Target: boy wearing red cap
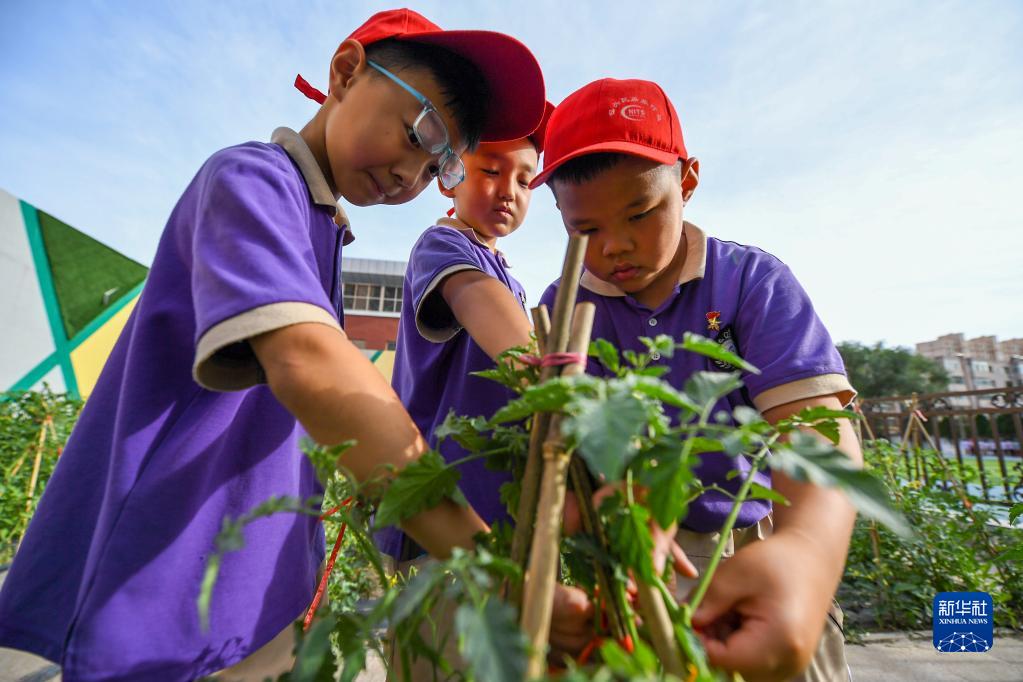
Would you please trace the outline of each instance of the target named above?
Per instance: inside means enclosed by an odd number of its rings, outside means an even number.
[[[578,299],[596,304],[593,338],[606,338],[623,350],[646,351],[638,337],[665,334],[680,338],[687,331],[709,336],[761,369],[760,375],[744,374],[744,387],[721,399],[713,412],[731,414],[739,404],[757,408],[772,423],[813,405],[841,409],[854,395],[834,345],[801,286],[783,262],[759,249],[713,238],[683,218],[683,210],[698,185],[699,162],[686,152],[676,111],[660,87],[647,81],[603,79],[579,89],[558,106],[548,126],[544,168],[531,185],[550,184],[567,230],[589,235]],[[843,494],[763,472],[756,480],[781,492],[792,504],[772,510],[767,499],[744,502],[727,551],[733,556],[720,566],[692,622],[703,634],[710,661],[752,679],[782,679],[847,680],[841,628],[841,615],[832,599],[841,577],[855,514]],[[727,495],[714,491],[694,501],[680,524],[677,540],[699,570],[704,569],[732,503]],[[728,478],[729,470],[749,471],[749,462],[719,453],[705,453],[696,472],[702,481],[736,493],[744,476]],[[681,389],[694,372],[733,369],[692,353],[680,353],[652,360],[669,368],[665,378]],[[850,424],[842,422],[839,447],[857,463],[863,459]],[[551,305],[558,282],[553,283],[541,300]],[[589,371],[598,375],[607,371],[591,359]],[[681,580],[681,596],[694,582]]]
[[[298,86],[323,105],[300,132],[278,128],[270,144],[251,142],[217,152],[201,168],[168,219],[145,289],[75,428],[0,592],[0,646],[25,649],[61,664],[64,680],[191,680],[219,671],[224,679],[260,679],[283,672],[291,652],[290,624],[309,605],[324,552],[323,529],[313,517],[281,514],[255,522],[245,530],[246,547],[224,558],[212,599],[209,629],[201,629],[195,605],[205,566],[224,517],[239,517],[273,495],[306,498],[323,492],[297,443],[304,432],[325,445],[357,440],[342,462],[361,479],[389,464],[401,468],[424,453],[426,444],[391,388],[342,331],[341,251],[353,236],[338,199],[357,205],[406,203],[436,178],[448,189],[462,181],[461,154],[480,141],[522,137],[537,127],[545,105],[541,71],[527,48],[510,37],[490,32],[442,30],[415,12],[400,10],[376,14],[341,44],[330,62],[330,95],[323,95],[299,78]],[[427,550],[442,556],[487,527],[474,512],[448,501],[408,521],[404,530]]]
[[[408,258],[392,385],[418,428],[449,462],[469,454],[450,438],[439,444],[433,434],[450,413],[489,417],[513,396],[512,392],[471,373],[493,368],[496,357],[509,348],[529,345],[531,325],[525,309],[525,290],[511,273],[509,265],[497,247],[497,241],[518,229],[526,218],[531,192],[528,186],[536,173],[547,121],[553,108],[549,104],[539,127],[530,136],[505,142],[485,143],[464,156],[466,180],[455,188],[439,187],[443,195],[453,200],[454,208],[421,235]],[[480,460],[461,465],[460,487],[469,502],[487,524],[509,519],[499,494],[500,486],[511,478],[508,472],[488,470]],[[586,595],[577,589],[560,586],[554,599],[561,607],[552,624],[551,643],[558,649],[579,651],[591,636],[588,620],[593,610]],[[396,560],[398,572],[407,573],[425,560],[423,548],[399,529],[389,528],[376,535],[379,547]],[[429,643],[446,643],[445,656],[451,662],[457,661],[456,641],[449,630],[453,615],[441,605],[430,626],[419,634]],[[427,679],[432,676],[432,663],[416,658],[409,679]],[[391,661],[397,666],[400,659],[395,650]]]

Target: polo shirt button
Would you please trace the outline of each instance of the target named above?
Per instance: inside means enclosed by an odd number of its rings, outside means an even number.
[[[655,351],[650,354],[650,358],[655,361],[659,360],[661,357],[660,353],[659,353]]]
[[[650,327],[656,326],[658,322],[656,318],[650,318],[648,322],[649,326],[652,326]]]

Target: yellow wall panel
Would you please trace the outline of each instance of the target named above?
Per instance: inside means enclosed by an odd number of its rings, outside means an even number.
[[[390,382],[393,372],[395,355],[395,351],[391,350],[385,350],[380,352],[380,354],[373,363],[384,376]]]
[[[83,399],[88,397],[96,383],[107,358],[111,351],[128,319],[138,299],[137,295],[136,298],[129,302],[101,327],[82,342],[76,349],[71,352],[71,359],[81,395]]]

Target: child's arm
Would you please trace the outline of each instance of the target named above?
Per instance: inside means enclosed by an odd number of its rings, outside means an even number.
[[[478,270],[463,270],[446,278],[440,285],[440,293],[458,322],[487,355],[495,359],[504,351],[517,346],[528,346],[531,342],[530,336],[531,326],[511,291],[500,281]]]
[[[266,375],[269,386],[279,401],[297,418],[313,439],[329,446],[352,438],[359,443],[342,455],[340,462],[360,480],[371,477],[382,464],[391,464],[400,469],[426,452],[426,444],[396,395],[378,369],[337,329],[316,322],[288,326],[251,338],[250,343]],[[434,556],[446,557],[454,546],[473,548],[473,536],[488,529],[474,510],[447,501],[406,521],[402,527],[413,539]]]
[[[729,560],[721,563],[703,600],[693,618],[694,626],[709,631],[704,640],[712,664],[740,672],[748,681],[788,679],[803,670],[813,657],[826,619],[829,605],[840,582],[856,513],[842,492],[793,480],[776,472],[773,476],[773,487],[790,500],[790,506],[774,506],[774,532],[768,539],[745,546]],[[764,416],[771,424],[814,405],[841,410],[840,400],[834,396],[822,396],[781,405],[766,411]],[[863,463],[859,445],[849,420],[840,420],[840,440],[837,447],[857,463]]]

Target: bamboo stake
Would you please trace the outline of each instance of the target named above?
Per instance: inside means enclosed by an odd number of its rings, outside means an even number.
[[[41,460],[44,446],[46,439],[47,426],[52,421],[52,417],[48,415],[45,419],[40,429],[30,481],[26,494],[27,499],[26,502],[25,514],[30,516],[33,497],[38,481],[38,477],[41,465]]]
[[[511,559],[525,569],[532,540],[542,468],[542,449],[549,427],[550,414],[535,415],[525,470],[522,478],[520,497],[516,517],[516,525],[512,540]],[[550,333],[545,335],[546,346],[541,353],[554,353],[565,352],[568,344],[572,312],[576,300],[587,239],[587,235],[572,235],[569,240],[560,283],[555,300],[555,305]],[[560,367],[546,367],[541,370],[541,383],[559,374]],[[519,604],[517,590],[512,589],[509,600],[514,604]]]
[[[566,487],[566,475],[570,458],[560,434],[561,414],[554,414],[551,419],[550,430],[543,449],[543,466],[537,508],[538,512],[535,533],[532,538],[528,567],[525,576],[521,623],[531,645],[526,678],[531,679],[542,676],[546,669],[545,662],[550,629],[553,596],[559,559],[560,534]],[[572,321],[571,343],[568,348],[569,352],[585,353],[588,348],[595,308],[592,304],[583,303],[576,306]],[[566,366],[562,375],[581,374],[585,369],[584,362]]]
[[[536,514],[536,496],[539,483],[540,463],[543,443],[548,433],[551,415],[545,412],[534,414],[531,427],[526,465],[523,477],[511,550],[511,560],[525,570],[528,549]],[[541,305],[532,309],[538,352],[541,357],[547,353],[551,324],[546,305]],[[516,582],[510,582],[506,587],[508,601],[521,608],[522,584]],[[534,482],[528,487],[526,481]]]
[[[651,641],[665,672],[682,679],[686,678],[687,672],[674,631],[673,625],[661,592],[637,578],[636,583],[638,600],[643,619],[650,631]]]
[[[609,542],[605,531],[593,506],[594,489],[588,469],[584,461],[577,455],[573,455],[569,467],[569,482],[577,498],[583,530],[597,541],[600,548],[609,553]],[[594,561],[594,570],[599,591],[607,608],[610,631],[616,641],[621,641],[630,633],[626,627],[626,613],[623,605],[617,597],[619,593],[612,588],[614,577],[605,565],[598,561]],[[545,304],[533,309],[534,328],[541,354],[545,353],[546,345],[550,330],[550,320]],[[541,444],[546,435],[546,423],[542,429]],[[543,414],[536,417],[537,421],[542,417],[549,421],[549,414]]]

